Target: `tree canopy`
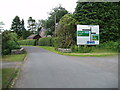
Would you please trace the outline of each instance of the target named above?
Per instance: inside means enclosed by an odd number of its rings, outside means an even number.
[[[99,25],[100,27],[100,39],[101,37],[100,41],[103,42],[109,41],[113,40],[114,41],[118,39],[119,35],[119,27],[120,21],[119,17],[120,17],[118,13],[120,9],[119,3],[117,2],[78,2],[74,13],[74,17],[79,23],[77,24],[86,25]]]
[[[54,33],[55,29],[55,24],[58,23],[63,16],[69,12],[66,10],[66,9],[59,5],[58,7],[53,8],[51,12],[48,14],[50,15],[47,20],[46,22],[46,26],[49,30],[49,33],[48,34],[52,35],[56,34]]]
[[[75,29],[76,26],[75,25],[76,21],[72,16],[71,14],[67,14],[65,15],[60,19],[59,24],[56,30],[57,37],[59,38],[60,46],[61,47],[67,48],[70,47],[70,46],[75,44],[76,38],[75,40],[76,32],[76,27]]]
[[[28,30],[32,32],[32,33],[36,33],[36,20],[31,17],[29,17],[28,22]]]
[[[18,34],[18,36],[22,36],[21,23],[20,18],[17,16],[16,15],[12,22],[11,28],[14,32]]]

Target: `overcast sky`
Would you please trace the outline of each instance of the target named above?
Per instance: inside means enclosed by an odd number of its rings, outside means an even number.
[[[30,16],[32,16],[34,20],[35,18],[36,20],[41,19],[47,19],[48,15],[48,14],[52,9],[53,8],[59,5],[60,3],[62,7],[63,7],[70,12],[73,12],[77,4],[76,5],[77,0],[1,0],[0,3],[0,21],[3,21],[5,25],[4,24],[4,29],[10,29],[11,25],[11,23],[14,17],[17,15],[21,18],[19,19],[24,19],[25,21],[25,26],[27,25],[27,21]]]

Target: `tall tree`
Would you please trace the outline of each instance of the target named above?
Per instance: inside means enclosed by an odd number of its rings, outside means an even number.
[[[75,44],[75,39],[76,33],[75,35],[76,30],[75,25],[76,21],[72,16],[71,14],[67,14],[65,15],[61,18],[58,26],[56,30],[57,37],[59,38],[58,43],[60,43],[59,47],[68,48],[73,45]]]
[[[22,18],[21,24],[22,34],[22,38],[25,39],[27,38],[27,35],[26,30],[24,24],[24,20]]]
[[[17,15],[13,20],[12,22],[11,29],[14,30],[15,34],[16,32],[19,37],[21,37],[22,36],[21,23],[20,19]]]
[[[99,25],[100,27],[100,42],[104,42],[112,40],[114,41],[118,39],[119,35],[118,32],[119,34],[119,23],[120,21],[118,12],[120,12],[117,10],[120,10],[120,7],[118,2],[78,2],[74,13],[74,17],[79,23],[77,24],[93,25]]]
[[[48,29],[50,30],[49,34],[53,35],[55,30],[55,24],[58,23],[63,16],[69,12],[66,10],[66,9],[59,5],[58,7],[53,8],[49,15],[51,15],[47,18],[49,19],[45,22],[48,24],[46,24]]]
[[[28,30],[32,32],[32,33],[36,33],[36,23],[35,19],[34,19],[31,17],[29,17],[28,22]]]

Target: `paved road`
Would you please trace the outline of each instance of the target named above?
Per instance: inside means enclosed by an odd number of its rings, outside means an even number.
[[[28,54],[27,59],[22,68],[19,78],[16,83],[15,86],[15,88],[117,88],[118,86],[118,60],[117,56],[105,57],[81,57],[69,56],[65,56],[53,53],[37,47],[25,47],[25,48],[28,52]]]

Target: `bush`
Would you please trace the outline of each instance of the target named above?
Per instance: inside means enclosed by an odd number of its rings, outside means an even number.
[[[88,45],[83,45],[85,46],[78,46],[80,47],[76,46],[72,46],[72,48],[71,46],[72,52],[84,53],[88,53],[92,51],[92,48],[87,46]]]
[[[71,46],[72,53],[73,52],[78,52],[78,46],[74,45],[75,46]]]
[[[60,48],[61,47],[61,43],[59,38],[57,37],[53,38],[52,37],[53,46],[56,48]]]
[[[53,46],[53,44],[52,37],[47,37],[39,39],[38,44],[40,46]]]
[[[9,47],[9,49],[12,49],[10,50],[15,49],[19,49],[20,47],[15,41],[11,40],[10,39],[7,43]]]
[[[6,45],[6,49],[3,49],[3,53],[2,51],[3,55],[7,55],[7,54],[11,53],[11,50],[16,49],[20,49],[20,47],[15,41],[11,40],[9,40],[8,42],[7,40],[5,47]]]
[[[3,55],[10,54],[12,49],[19,49],[20,47],[18,43],[16,42],[17,38],[17,34],[15,33],[13,33],[9,31],[4,31],[2,34],[2,53]]]
[[[19,45],[34,45],[35,40],[20,40],[19,42],[18,40]]]
[[[71,47],[73,53],[74,52],[83,53],[96,52],[100,52],[98,51],[102,52],[106,51],[105,52],[113,51],[111,52],[120,52],[120,48],[119,41],[115,42],[111,41],[103,43],[100,43],[100,45],[92,46],[83,45],[85,46],[78,46],[80,47],[76,46],[76,45]]]
[[[119,41],[113,42],[115,41],[108,41],[110,42],[106,42],[101,44],[97,46],[97,48],[109,50],[115,51],[119,52],[120,50],[119,45]]]
[[[92,48],[87,46],[88,45],[86,45],[78,47],[78,52],[81,53],[88,53],[92,51]]]

